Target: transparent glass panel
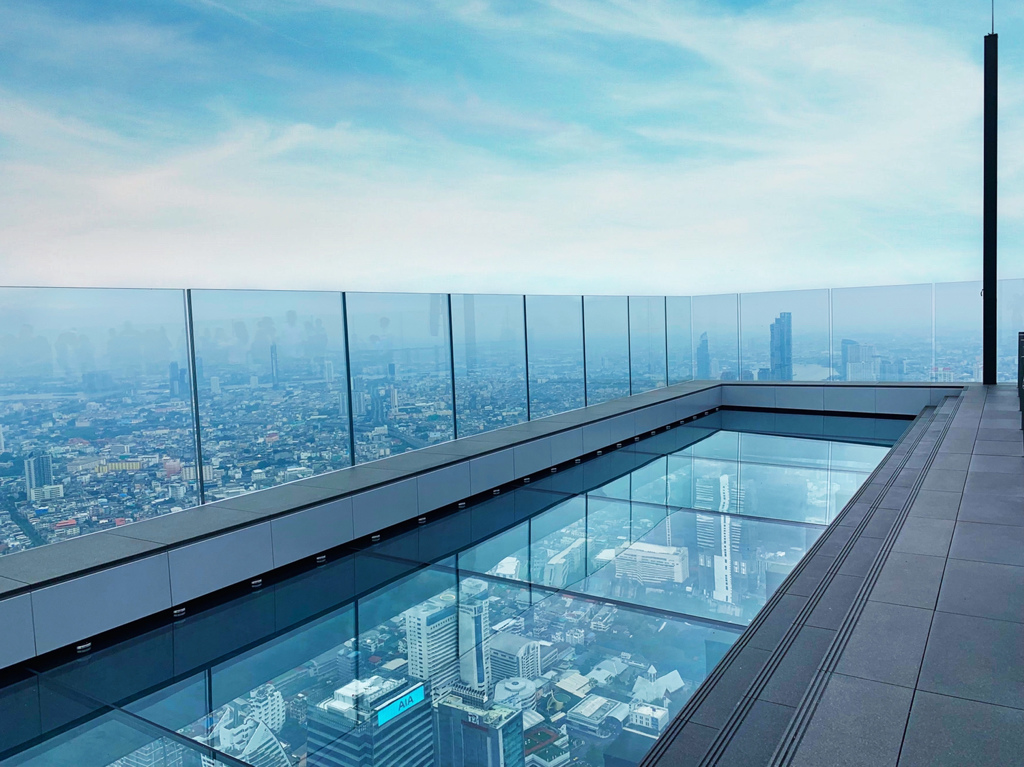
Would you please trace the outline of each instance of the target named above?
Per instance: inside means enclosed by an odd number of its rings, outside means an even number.
[[[631,380],[631,393],[638,393],[664,387],[666,383],[665,297],[631,296],[629,300]]]
[[[997,381],[1002,382],[1017,382],[1017,369],[1018,333],[1024,330],[1024,279],[1005,279],[998,282],[998,316],[998,366]]]
[[[451,295],[457,434],[461,437],[527,421],[527,392],[525,336],[523,297],[510,295]]]
[[[583,353],[582,296],[527,296],[527,339],[531,418],[539,418],[585,406],[585,386]]]
[[[630,395],[630,351],[628,299],[624,296],[584,296],[584,307],[587,384],[587,404],[590,405]]]
[[[940,283],[934,284],[934,304],[935,360],[931,381],[942,382],[981,381],[983,331],[982,320],[983,299],[981,295],[982,281],[972,282]]]
[[[530,535],[531,577],[533,582],[555,589],[563,589],[581,580],[585,575],[587,559],[587,541],[586,498],[579,496],[570,499],[532,518]]]
[[[701,618],[710,618],[742,626],[749,623],[821,533],[824,528],[747,518],[726,514],[685,510],[673,511],[661,519],[637,542],[613,552],[603,551],[604,565],[575,587],[576,591],[597,597],[612,597],[634,604]]]
[[[341,294],[334,292],[196,290],[191,293],[207,500],[217,500],[342,468],[351,465],[345,344]]]
[[[190,374],[187,351],[183,292],[170,290],[1,288],[0,303],[0,555],[192,507],[198,503]]]
[[[666,301],[667,364],[668,382],[672,384],[690,380],[694,378],[693,359],[693,342],[691,330],[691,297],[668,296]]]
[[[928,284],[834,289],[832,293],[832,363],[837,381],[930,381],[932,365],[932,286]]]
[[[831,375],[829,340],[829,296],[827,290],[808,290],[779,292],[741,294],[740,299],[742,376],[743,380],[776,381],[827,381]]]
[[[447,296],[443,294],[406,294],[346,293],[356,451],[356,463],[362,463],[453,439],[452,389]]]
[[[692,331],[695,380],[739,380],[737,294],[723,294],[692,297]]]

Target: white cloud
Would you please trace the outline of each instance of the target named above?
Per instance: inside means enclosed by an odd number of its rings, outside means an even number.
[[[980,67],[967,46],[940,32],[810,5],[782,14],[703,12],[698,6],[669,3],[598,4],[579,0],[556,0],[544,17],[553,23],[535,34],[529,24],[507,21],[482,1],[460,5],[458,18],[469,27],[512,30],[509,45],[549,46],[548,39],[584,34],[676,47],[705,59],[715,87],[687,80],[686,71],[645,83],[643,70],[608,75],[606,113],[618,130],[504,104],[493,98],[393,87],[381,94],[440,130],[365,129],[348,120],[328,126],[236,115],[218,134],[172,149],[22,102],[0,112],[0,139],[12,147],[0,154],[0,261],[8,283],[498,292],[691,293],[970,279],[980,273]],[[1009,182],[1002,212],[1020,232],[1024,221],[1024,155],[1012,146],[1004,137]],[[558,163],[528,159],[450,138],[451,125],[514,139]],[[1024,112],[1019,96],[1003,116]],[[1024,92],[1004,79],[1004,91]]]

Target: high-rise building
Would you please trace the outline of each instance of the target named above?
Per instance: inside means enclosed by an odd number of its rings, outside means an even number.
[[[275,343],[270,345],[270,362],[271,372],[272,388],[276,389],[279,388],[279,368],[277,344]]]
[[[490,639],[490,664],[492,677],[497,680],[519,677],[534,679],[541,675],[541,647],[537,641],[517,634],[497,632]]]
[[[37,453],[25,460],[24,466],[25,474],[26,490],[30,491],[34,489],[53,485],[52,457],[46,453]]]
[[[708,334],[705,332],[700,335],[698,345],[696,351],[696,367],[697,371],[696,378],[699,380],[709,380],[712,378],[711,371],[711,363],[709,349]]]
[[[616,577],[634,580],[646,585],[657,585],[667,583],[681,584],[689,577],[688,549],[651,543],[638,542],[623,550],[615,559]]]
[[[284,726],[287,714],[286,706],[281,692],[272,684],[265,684],[257,688],[250,693],[248,701],[248,715],[253,718],[267,725],[273,733],[278,734]]]
[[[334,378],[334,365],[332,360],[324,360],[324,381],[329,385],[333,384]]]
[[[524,767],[525,759],[522,714],[518,709],[501,705],[496,705],[488,709],[481,708],[465,701],[457,695],[448,695],[438,703],[437,718],[437,764],[447,767]]]
[[[210,379],[211,394],[215,395],[219,395],[221,392],[221,379],[217,376],[211,376]]]
[[[469,577],[460,584],[458,641],[459,645],[459,667],[461,683],[475,692],[485,695],[490,691],[491,683],[490,648],[491,634],[488,609],[489,591],[487,583],[479,579]]]
[[[459,675],[458,637],[459,633],[459,612],[455,593],[448,591],[426,601],[405,612],[405,623],[409,670],[409,674],[416,679],[429,681],[435,702],[448,693]]]
[[[364,680],[356,679],[336,690],[331,698],[310,706],[307,712],[307,767],[376,767],[383,764],[392,767],[432,767],[434,760],[433,712],[425,683],[374,676]]]
[[[781,312],[770,328],[770,365],[772,380],[781,381],[793,381],[792,344],[792,316],[790,312]]]

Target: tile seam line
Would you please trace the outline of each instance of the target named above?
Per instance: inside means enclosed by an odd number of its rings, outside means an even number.
[[[826,688],[837,668],[838,664],[867,605],[872,591],[903,527],[913,504],[925,481],[962,400],[961,394],[954,400],[953,407],[945,414],[939,437],[931,447],[924,465],[888,534],[842,623],[835,639],[828,649],[800,703],[797,714],[790,723],[779,742],[769,764],[773,767],[790,767],[822,699]],[[904,735],[907,724],[905,720]]]
[[[733,644],[720,661],[672,721],[669,726],[641,762],[641,767],[654,767],[714,688],[720,679],[732,665],[736,658],[749,644],[753,635],[764,623],[771,612],[806,568],[808,563],[824,544],[824,534],[812,546],[794,569],[769,599],[738,640]],[[911,423],[892,446],[887,456],[868,476],[832,524],[837,524],[863,495],[864,489],[876,479],[888,465],[894,453],[913,439],[918,441],[926,431],[927,423],[937,408],[928,405]],[[912,451],[908,451],[905,458],[909,458]],[[722,728],[714,728],[719,733]],[[929,418],[922,417],[925,412]]]
[[[733,737],[742,725],[754,703],[759,697],[795,642],[797,636],[806,624],[818,629],[807,621],[814,609],[820,602],[827,588],[833,583],[851,550],[879,508],[879,504],[894,484],[895,480],[911,456],[929,433],[939,414],[939,407],[929,407],[927,417],[914,424],[915,435],[912,447],[896,461],[888,478],[883,484],[883,489],[869,505],[869,511],[854,528],[854,533],[843,546],[839,554],[831,564],[805,605],[798,613],[787,631],[764,665],[755,676],[741,700],[732,713],[701,762],[699,767],[712,767],[722,758]],[[799,706],[794,708],[794,714],[799,716]],[[852,499],[843,514],[854,504]],[[871,484],[869,479],[861,488]]]

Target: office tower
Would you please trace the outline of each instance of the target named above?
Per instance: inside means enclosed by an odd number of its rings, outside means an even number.
[[[250,693],[248,701],[248,715],[253,718],[267,725],[273,733],[278,734],[284,726],[287,712],[285,703],[281,692],[272,684],[266,684],[257,688]]]
[[[770,365],[772,380],[781,381],[793,381],[792,350],[792,318],[790,312],[781,312],[770,328]]]
[[[541,675],[541,645],[536,641],[517,634],[499,632],[492,636],[490,642],[490,662],[492,678],[500,680],[518,677],[534,679]]]
[[[221,392],[221,382],[219,376],[211,376],[210,381],[211,393],[214,395],[219,395]]]
[[[354,680],[335,691],[332,697],[310,706],[307,712],[307,748],[306,767],[432,767],[434,763],[434,745],[432,707],[423,682],[411,683],[404,679],[383,679],[377,675],[364,680]]]
[[[446,767],[524,767],[525,757],[522,716],[521,710],[497,704],[489,709],[480,708],[455,695],[448,695],[439,703],[437,713],[437,763]]]
[[[708,334],[705,332],[700,335],[696,353],[697,380],[709,380],[712,378],[711,373],[711,364],[709,350]]]
[[[24,464],[25,472],[26,490],[30,491],[34,489],[54,485],[53,480],[52,459],[50,455],[45,453],[38,453],[26,459]]]
[[[472,691],[486,695],[491,689],[490,645],[491,635],[488,607],[489,592],[487,583],[479,579],[470,578],[463,581],[460,586],[458,642],[459,640],[459,670],[462,683]]]
[[[650,543],[638,542],[622,551],[615,559],[616,577],[634,580],[646,585],[657,585],[667,583],[683,583],[689,576],[688,553],[687,549]]]
[[[334,378],[334,365],[332,360],[324,360],[324,381],[329,385],[333,384]]]
[[[869,381],[878,380],[880,359],[876,353],[875,347],[870,345],[864,345],[849,339],[842,339],[841,344],[841,361],[840,376],[843,381]]]
[[[171,362],[169,365],[169,391],[171,397],[178,397],[181,395],[179,374],[179,366],[177,362]]]
[[[716,601],[732,604],[763,584],[763,573],[751,541],[744,535],[743,520],[729,515],[713,515],[697,514],[698,570],[698,583],[702,591]]]
[[[445,592],[418,605],[405,612],[405,627],[410,676],[416,679],[429,681],[434,703],[448,692],[457,680],[459,673],[458,640],[459,628],[459,615],[456,596],[453,592]]]
[[[270,345],[270,364],[271,370],[272,388],[276,389],[279,388],[279,369],[277,344],[275,343]]]

